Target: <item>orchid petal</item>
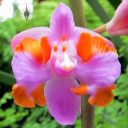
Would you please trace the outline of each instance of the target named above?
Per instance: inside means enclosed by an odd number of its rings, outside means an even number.
[[[12,40],[11,45],[13,51],[15,47],[15,46],[20,43],[23,39],[27,37],[32,38],[39,40],[42,38],[40,37],[47,36],[49,32],[49,28],[45,27],[34,27],[36,28],[29,29],[21,32],[15,36],[14,37]]]
[[[17,83],[13,88],[12,93],[14,100],[14,102],[18,105],[23,107],[27,107],[30,108],[35,106],[35,103],[39,105],[39,106],[43,106],[45,103],[45,98],[43,94],[43,89],[41,84],[46,82],[50,77],[50,73],[49,69],[45,64],[41,64],[37,63],[33,57],[28,53],[24,53],[20,52],[21,53],[14,53],[12,64],[12,66],[15,78],[16,78]]]
[[[76,31],[81,34],[80,35],[82,34],[80,33],[87,33],[91,34],[92,37],[97,37],[101,38],[105,41],[108,46],[113,47],[114,47],[113,43],[106,38],[105,38],[99,34],[95,32],[85,28],[80,27],[76,27]]]
[[[99,107],[103,107],[109,104],[112,100],[114,96],[112,92],[115,88],[116,90],[116,86],[113,84],[114,85],[110,85],[105,87],[100,87],[96,86],[98,87],[93,87],[93,92],[89,98],[88,101],[91,105],[94,105]]]
[[[85,85],[81,84],[80,86],[72,88],[71,91],[75,94],[81,96],[86,94],[90,95],[89,99],[88,100],[89,104],[94,105],[99,107],[103,107],[107,105],[111,102],[114,97],[113,93],[112,92],[115,88],[116,90],[116,86],[114,84],[112,85],[103,86],[93,85]]]
[[[26,85],[28,86],[21,84],[15,84],[12,89],[12,95],[14,99],[15,104],[19,105],[19,106],[27,108],[31,108],[35,107],[35,103],[40,106],[44,106],[46,103],[45,97],[43,91],[44,93],[43,85],[39,84],[41,85],[35,85],[37,86],[33,89],[30,88],[30,85]]]
[[[59,5],[54,12],[51,18],[50,27],[50,35],[53,40],[69,39],[73,37],[75,34],[75,27],[73,19],[73,15],[69,7],[62,3],[60,4]]]
[[[69,78],[64,79],[60,78],[61,79],[57,78],[59,79],[54,79],[47,81],[44,92],[46,97],[48,109],[51,114],[60,124],[65,125],[70,125],[74,124],[78,114],[80,107],[80,97],[76,95],[71,92],[71,88],[74,87],[78,86],[78,82],[76,80]]]
[[[94,84],[103,86],[108,85],[109,85],[113,84],[115,80],[119,77],[120,73],[120,64],[117,57],[114,53],[104,53],[106,54],[101,54],[93,56],[92,58],[85,63],[81,64],[78,67],[77,65],[76,72],[76,78],[80,81],[88,85],[92,85]]]
[[[120,35],[128,35],[128,2],[127,0],[123,0],[122,2],[117,9],[111,21],[107,24],[106,29],[108,32],[110,34],[114,36],[115,34],[115,36]]]
[[[86,85],[105,85],[109,85],[113,84],[115,80],[119,77],[120,73],[120,64],[118,60],[118,56],[114,46],[110,45],[110,42],[108,45],[108,43],[105,39],[100,36],[95,36],[90,33],[86,32],[80,34],[80,39],[79,37],[78,43],[76,47],[78,55],[81,59],[81,63],[80,61],[79,64],[76,68],[76,77],[78,80]],[[86,50],[84,52],[84,46]],[[88,51],[88,54],[85,53]],[[88,39],[88,43],[87,41]]]
[[[15,77],[18,83],[20,83],[24,84],[24,83],[28,85],[29,83],[31,84],[40,83],[44,83],[48,80],[50,76],[50,71],[48,70],[50,70],[47,65],[43,64],[38,64],[30,54],[26,53],[16,53],[18,54],[14,54],[12,62],[12,66],[14,74]]]

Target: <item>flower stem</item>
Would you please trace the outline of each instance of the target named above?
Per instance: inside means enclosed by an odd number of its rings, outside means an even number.
[[[86,24],[84,13],[83,9],[84,11],[83,6],[83,0],[69,0],[70,5],[73,13],[75,24],[77,26],[84,27],[86,26],[85,22]]]
[[[88,100],[89,96],[82,96],[81,101],[81,125],[82,123],[81,127],[84,128],[93,128],[94,114],[94,107],[88,104]],[[83,4],[83,0],[69,0],[69,1],[73,14],[76,26],[85,27],[86,25],[86,23],[84,13]]]
[[[95,32],[100,34],[106,31],[106,24],[103,25],[93,30]]]
[[[88,100],[89,96],[82,96],[81,103],[81,120],[82,128],[93,128],[94,116],[94,107],[92,105],[88,104]]]

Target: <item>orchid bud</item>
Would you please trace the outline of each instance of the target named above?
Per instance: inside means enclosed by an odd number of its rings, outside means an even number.
[[[117,9],[111,21],[107,24],[106,29],[109,34],[114,36],[123,35],[128,35],[128,0],[123,0],[122,2]]]

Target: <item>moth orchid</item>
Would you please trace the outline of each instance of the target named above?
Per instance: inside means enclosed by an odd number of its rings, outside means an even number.
[[[109,34],[114,35],[128,35],[128,0],[123,0],[122,2],[117,9],[111,21],[107,24],[106,28]]]
[[[114,81],[119,77],[120,73],[120,64],[118,60],[118,56],[113,44],[108,40],[96,33],[86,29],[85,28],[75,27],[71,10],[64,4],[60,3],[56,9],[51,17],[50,26],[49,28],[45,27],[38,27],[26,30],[16,35],[13,39],[11,45],[13,53],[12,67],[17,83],[13,86],[12,91],[14,102],[18,105],[23,107],[32,108],[36,105],[43,106],[46,104],[50,113],[56,120],[58,122],[63,125],[73,124],[75,121],[80,110],[81,95],[87,94],[90,95],[88,102],[93,105],[98,106],[105,106],[111,101],[113,97],[112,90],[115,89]]]

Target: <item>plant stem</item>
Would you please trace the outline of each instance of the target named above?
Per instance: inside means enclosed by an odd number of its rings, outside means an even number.
[[[82,96],[81,103],[81,118],[82,128],[93,128],[94,116],[94,107],[92,105],[88,104],[88,100],[89,96],[87,94],[86,96]]]
[[[106,31],[106,24],[103,25],[93,30],[95,32],[100,34]]]
[[[89,96],[82,96],[81,101],[81,125],[82,123],[81,127],[84,128],[93,128],[94,114],[94,107],[88,104],[88,100]],[[83,4],[83,0],[69,0],[70,5],[74,16],[74,19],[76,26],[85,27],[86,25],[86,23],[84,13]]]
[[[77,26],[84,27],[86,26],[85,22],[86,24],[84,13],[83,9],[84,11],[83,6],[83,0],[69,0],[70,5],[73,13],[75,24]]]

